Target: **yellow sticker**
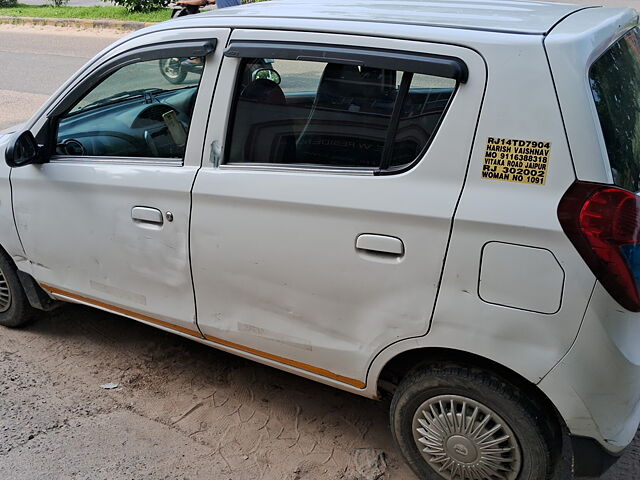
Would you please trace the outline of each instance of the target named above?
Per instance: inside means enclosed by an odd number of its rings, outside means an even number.
[[[545,185],[548,167],[551,142],[500,138],[488,137],[482,172],[482,178],[496,180],[539,185]]]

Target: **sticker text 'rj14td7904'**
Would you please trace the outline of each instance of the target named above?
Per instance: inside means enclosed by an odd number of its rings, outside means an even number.
[[[545,185],[548,167],[551,142],[500,138],[488,137],[482,172],[482,178],[496,180],[539,185]]]

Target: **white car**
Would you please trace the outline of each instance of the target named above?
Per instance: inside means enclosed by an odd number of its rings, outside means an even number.
[[[551,478],[571,437],[577,474],[598,474],[632,441],[640,420],[640,207],[637,195],[640,179],[640,33],[636,11],[536,2],[491,1],[275,0],[170,21],[133,33],[97,55],[52,96],[21,130],[0,139],[7,165],[0,168],[0,325],[21,327],[37,312],[70,301],[113,312],[229,352],[370,398],[392,397],[390,419],[392,435],[410,467],[423,479],[541,480]]]

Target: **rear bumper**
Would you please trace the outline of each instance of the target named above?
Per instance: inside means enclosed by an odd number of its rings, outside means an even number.
[[[622,451],[615,454],[613,454],[604,449],[598,442],[591,438],[576,436],[572,436],[571,440],[574,459],[574,474],[577,476],[594,477],[598,478],[603,474],[620,458]]]
[[[595,440],[606,453],[616,456],[633,440],[640,422],[640,314],[626,311],[614,301],[600,285],[596,284],[577,337],[572,347],[562,360],[544,378],[538,385],[554,404],[565,422],[571,435]],[[579,440],[579,446],[585,443]]]

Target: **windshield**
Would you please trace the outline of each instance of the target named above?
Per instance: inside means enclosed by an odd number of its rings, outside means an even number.
[[[634,192],[640,191],[640,31],[635,28],[622,37],[602,56],[594,63],[590,71],[590,83],[605,141],[613,177],[615,184]]]

